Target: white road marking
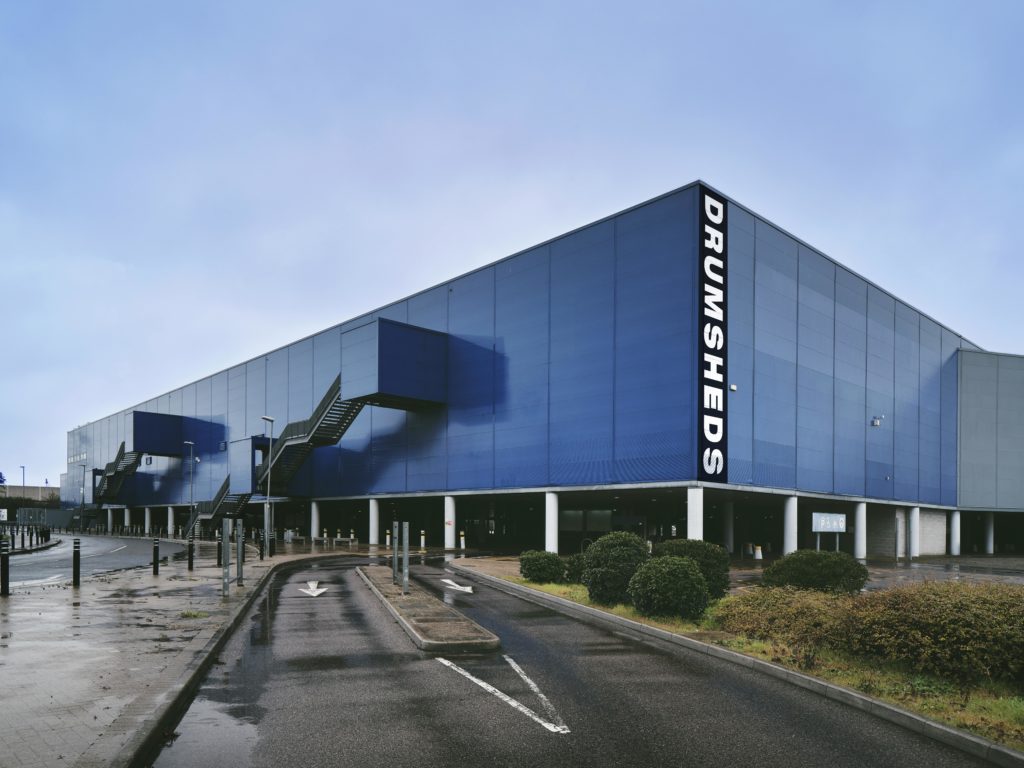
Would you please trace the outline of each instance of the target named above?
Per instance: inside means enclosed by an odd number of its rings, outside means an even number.
[[[541,718],[532,710],[513,698],[473,675],[464,669],[444,658],[437,657],[439,662],[452,669],[527,716],[551,732],[563,734],[568,734],[571,730],[559,719],[558,723],[549,722]],[[535,692],[539,693],[535,685],[519,670],[521,674]],[[542,699],[546,707],[550,707],[550,703],[542,695]],[[514,669],[519,669],[506,655],[506,660],[513,664]]]
[[[459,591],[469,593],[473,593],[473,586],[463,586],[458,584],[450,579],[441,579],[442,583],[448,588]]]
[[[504,659],[530,688],[541,702],[550,719],[557,725],[564,729],[568,733],[568,729],[563,721],[549,700],[540,690],[536,683],[529,678],[519,665],[509,656],[503,655]]]
[[[319,581],[306,581],[308,588],[299,588],[299,591],[304,593],[312,597],[315,597],[327,591],[327,588],[318,588]]]
[[[63,580],[62,574],[55,574],[55,575],[42,579],[27,580],[23,581],[11,582],[10,586],[15,587],[43,585],[58,582]]]
[[[97,557],[115,553],[122,550],[127,548],[127,545],[123,545],[121,546],[109,551],[96,553],[89,555],[84,555],[80,556],[81,559],[85,559]]]

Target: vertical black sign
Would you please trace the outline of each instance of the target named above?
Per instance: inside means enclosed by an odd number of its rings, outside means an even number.
[[[702,186],[699,193],[699,236],[698,373],[697,377],[698,419],[698,480],[727,483],[727,397],[728,389],[727,366],[727,222],[726,201]]]

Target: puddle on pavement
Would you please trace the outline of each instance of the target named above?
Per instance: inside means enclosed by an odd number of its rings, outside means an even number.
[[[177,735],[165,745],[157,759],[153,764],[153,768],[193,768],[197,765],[248,765],[258,739],[257,725],[260,716],[244,711],[250,708],[220,704],[204,697],[197,697],[193,702],[186,717],[176,728]]]

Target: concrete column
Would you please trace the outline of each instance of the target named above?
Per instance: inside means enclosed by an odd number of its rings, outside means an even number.
[[[915,506],[910,508],[908,523],[908,554],[911,559],[920,557],[920,507]]]
[[[454,496],[444,496],[444,549],[455,549],[456,545],[456,504]]]
[[[785,499],[784,508],[784,529],[783,554],[788,554],[797,550],[798,546],[798,498],[795,496],[790,496]]]
[[[112,534],[114,525],[113,520],[113,509],[107,508],[107,532]]]
[[[704,514],[704,489],[701,487],[687,487],[687,534],[686,538],[690,539],[703,540]]]
[[[144,507],[144,533],[147,537],[150,535],[152,524],[151,509],[148,507]]]
[[[723,510],[723,546],[731,555],[734,551],[734,503],[730,501],[724,503]]]
[[[857,502],[855,505],[854,556],[856,559],[863,560],[867,558],[867,507],[866,502]]]
[[[314,499],[311,503],[310,518],[310,538],[319,537],[322,533],[321,529],[319,503]]]
[[[130,528],[131,523],[130,508],[125,507],[123,515],[124,525],[125,529]]]
[[[371,498],[369,501],[369,532],[368,543],[371,545],[379,545],[379,540],[380,536],[379,529],[379,500]]]
[[[174,510],[172,506],[167,506],[167,537],[172,539],[174,530]]]
[[[551,492],[545,492],[545,547],[546,551],[558,553],[559,513],[559,509],[558,494]]]
[[[954,510],[950,512],[949,521],[949,554],[953,556],[960,556],[961,552],[960,529],[960,514],[959,510]]]
[[[995,548],[994,512],[990,511],[985,513],[984,521],[985,529],[985,553],[989,555],[994,554]]]

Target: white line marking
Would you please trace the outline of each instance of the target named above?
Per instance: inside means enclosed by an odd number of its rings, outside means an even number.
[[[476,677],[467,671],[444,658],[437,657],[439,662],[452,669],[527,716],[551,732],[565,734],[571,731],[563,724],[557,724],[546,721],[539,717],[535,712],[511,697]]]
[[[563,728],[568,732],[567,727],[549,700],[540,690],[534,681],[526,675],[525,671],[509,656],[503,654],[503,657],[506,661],[517,673],[530,688],[539,699],[551,720],[557,725]]]
[[[14,587],[17,586],[30,586],[43,585],[64,580],[61,574],[56,574],[46,578],[21,581],[11,583],[10,586]]]
[[[115,553],[122,550],[127,548],[127,545],[123,545],[121,546],[109,551],[96,553],[89,555],[85,555],[81,556],[81,559],[85,559],[92,558]]]

